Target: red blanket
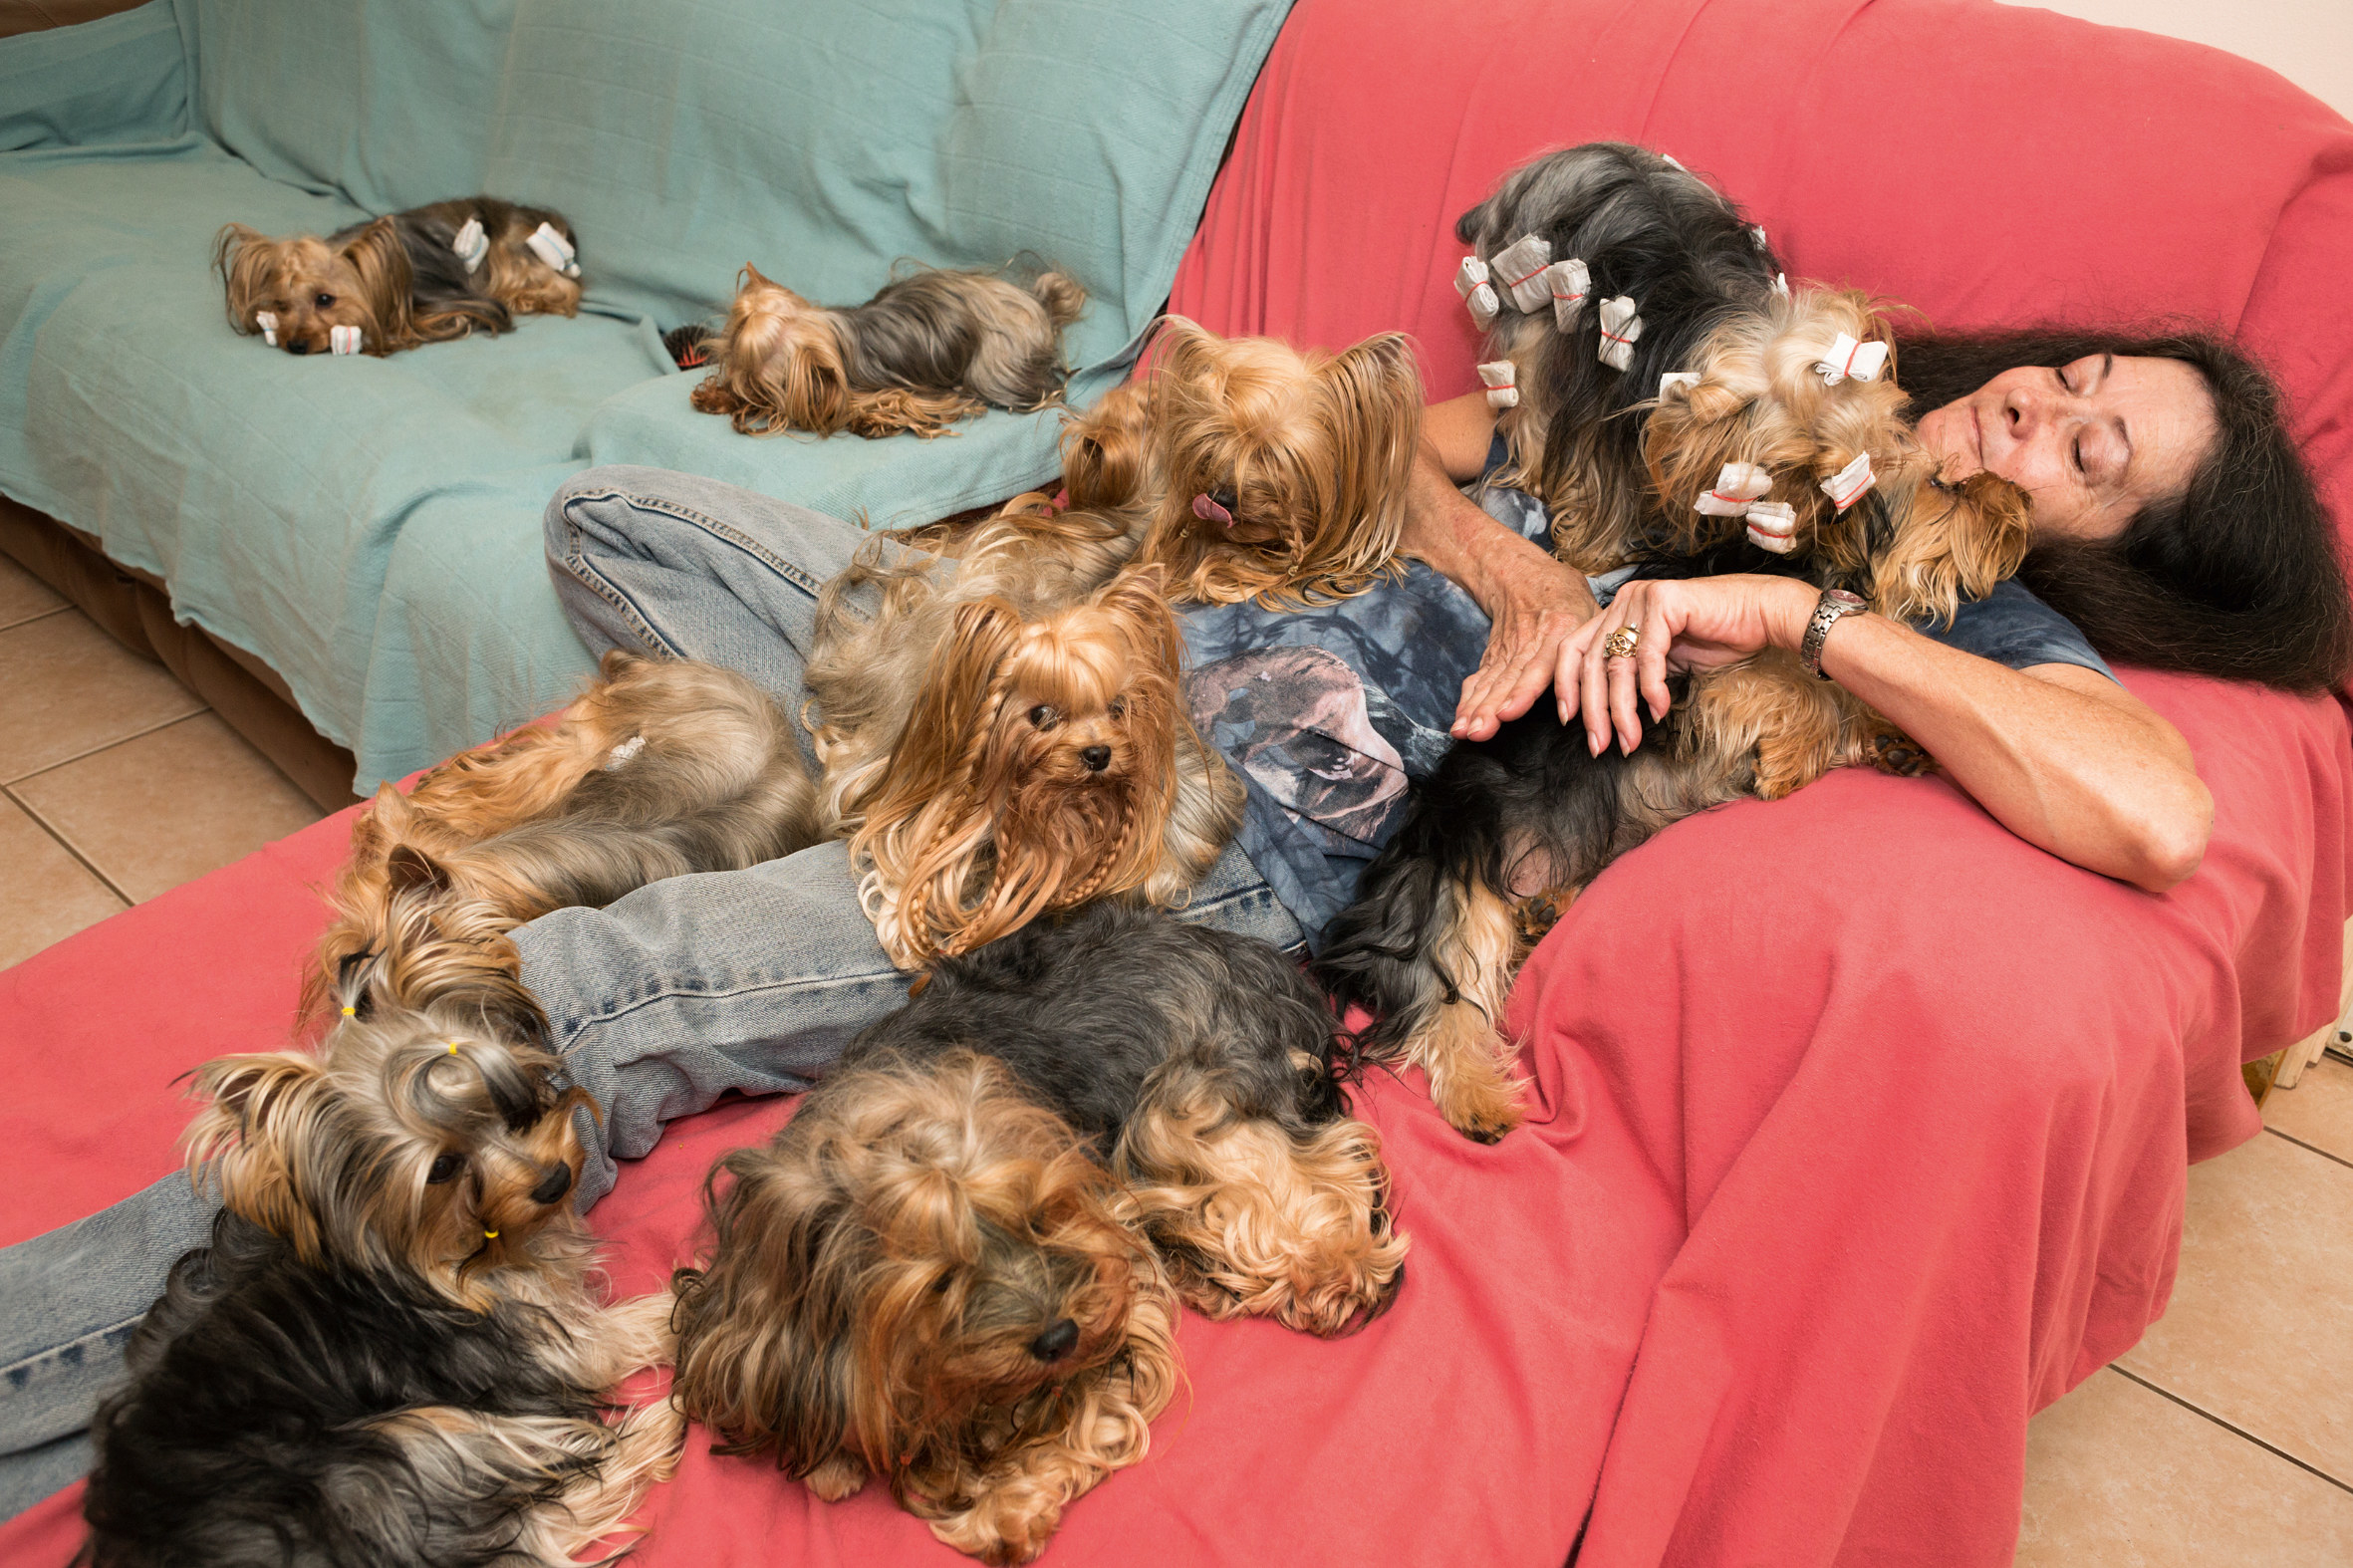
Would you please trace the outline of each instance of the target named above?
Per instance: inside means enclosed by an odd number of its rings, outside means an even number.
[[[2340,704],[2129,671],[2129,683],[2187,733],[2217,800],[2216,840],[2200,875],[2160,899],[2081,873],[2019,843],[1943,783],[1840,774],[1778,805],[1740,804],[1679,826],[1611,870],[1539,950],[1513,1000],[1537,1114],[1492,1151],[1455,1139],[1407,1083],[1368,1086],[1416,1250],[1398,1308],[1356,1339],[1326,1346],[1263,1324],[1183,1326],[1189,1389],[1157,1428],[1154,1455],[1080,1503],[1048,1563],[1560,1563],[1584,1525],[1584,1564],[2006,1562],[2015,1530],[2025,1416],[2136,1339],[2169,1291],[2187,1167],[2255,1130],[2235,1065],[2314,1028],[2332,1010],[2347,893],[2353,746]],[[2326,476],[2353,467],[2353,320],[2332,305],[2331,257],[2353,252],[2353,133],[2276,78],[2207,52],[1989,4],[1575,0],[1455,7],[1411,0],[1303,0],[1266,67],[1172,302],[1211,326],[1336,345],[1391,325],[1420,332],[1436,396],[1468,388],[1472,343],[1451,289],[1451,221],[1503,168],[1545,145],[1610,134],[1651,140],[1739,193],[1803,270],[1889,290],[1949,321],[2016,320],[2038,311],[2198,311],[2243,327],[2285,374]],[[334,820],[0,973],[0,1048],[13,1071],[0,1116],[0,1242],[76,1217],[172,1168],[173,1075],[213,1053],[279,1044],[343,824]],[[755,1464],[696,1452],[653,1506],[647,1564],[958,1560],[874,1496],[827,1507]],[[595,1213],[627,1289],[650,1288],[686,1242],[699,1176],[719,1151],[766,1135],[785,1108],[759,1103],[681,1123]],[[72,1492],[0,1532],[0,1561],[62,1564],[75,1542]]]

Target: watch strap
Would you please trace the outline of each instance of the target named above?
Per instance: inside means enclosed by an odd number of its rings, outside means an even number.
[[[1868,605],[1861,597],[1843,589],[1832,588],[1824,590],[1806,629],[1799,652],[1801,664],[1807,672],[1826,680],[1830,678],[1821,666],[1821,656],[1827,637],[1832,627],[1847,617],[1867,613]]]

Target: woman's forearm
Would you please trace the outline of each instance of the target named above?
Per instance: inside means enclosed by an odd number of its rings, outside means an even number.
[[[1950,778],[2020,838],[2078,865],[2156,892],[2170,888],[2197,870],[2212,828],[2212,800],[2178,731],[2096,672],[2046,666],[2043,672],[2025,674],[1940,644],[1877,615],[1850,618],[1833,627],[1824,646],[1822,668],[1921,744]],[[1796,648],[1812,609],[1812,590],[1799,590],[1778,622],[1775,641]]]

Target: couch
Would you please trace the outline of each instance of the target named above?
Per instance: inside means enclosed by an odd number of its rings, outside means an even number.
[[[1201,0],[1176,14],[1138,0],[964,0],[780,8],[745,0],[399,0],[315,6],[242,0],[161,0],[114,18],[8,41],[0,62],[0,493],[68,527],[168,596],[171,615],[267,667],[319,732],[351,752],[361,793],[563,701],[591,668],[544,580],[535,517],[559,483],[594,461],[683,466],[881,524],[929,522],[1052,478],[1060,416],[993,412],[936,441],[751,440],[692,408],[658,333],[722,309],[747,259],[822,302],[864,300],[904,255],[942,265],[996,265],[1028,250],[1076,274],[1093,301],[1066,341],[1081,403],[1112,383],[1164,298],[1238,109],[1285,10],[1278,0]],[[562,209],[579,232],[589,293],[579,320],[527,319],[516,332],[383,359],[296,360],[230,331],[208,258],[213,233],[233,219],[269,232],[328,232],[363,216],[480,190]]]
[[[2185,732],[2217,801],[2216,835],[2202,871],[2163,897],[2112,884],[2024,846],[1944,782],[1842,772],[1779,804],[1741,803],[1677,826],[1606,872],[1532,957],[1510,1006],[1532,1104],[1528,1126],[1490,1150],[1447,1132],[1408,1076],[1368,1082],[1360,1103],[1383,1132],[1414,1256],[1397,1308],[1357,1338],[1324,1345],[1261,1323],[1182,1323],[1188,1389],[1156,1429],[1154,1455],[1078,1504],[1047,1563],[1731,1563],[2002,1564],[2012,1553],[2027,1417],[2136,1341],[2170,1294],[2188,1169],[2256,1131],[2238,1069],[2332,1016],[2353,864],[2353,732],[2343,703],[2126,668],[2124,681]],[[1173,285],[1171,304],[1214,328],[1337,345],[1388,325],[1416,332],[1434,396],[1468,389],[1473,346],[1452,290],[1451,219],[1503,168],[1543,146],[1608,134],[1653,142],[1739,195],[1801,272],[1887,291],[1947,324],[2184,312],[2238,330],[2277,368],[2340,519],[2353,495],[2353,321],[2333,308],[2338,258],[2353,248],[2353,128],[2271,74],[2204,49],[1973,0],[1502,0],[1470,10],[1404,0],[1299,0],[1263,65]],[[171,1169],[171,1076],[207,1056],[284,1037],[298,963],[346,824],[336,818],[0,973],[0,1038],[26,1071],[0,1121],[0,1241],[66,1221]],[[877,1496],[821,1505],[762,1465],[695,1445],[649,1512],[644,1563],[955,1561]],[[717,1152],[767,1135],[789,1108],[760,1101],[682,1121],[593,1213],[625,1288],[649,1288],[691,1241],[698,1176]],[[70,1492],[0,1531],[9,1561],[63,1562],[74,1540]]]

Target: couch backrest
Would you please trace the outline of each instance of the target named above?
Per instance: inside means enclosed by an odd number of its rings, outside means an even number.
[[[274,178],[341,191],[378,212],[479,190],[560,208],[579,230],[596,303],[678,322],[724,302],[745,260],[826,303],[863,300],[903,255],[945,265],[993,265],[1025,249],[1078,273],[1096,299],[1071,354],[1081,367],[1113,359],[1149,322],[1196,218],[1215,156],[1288,6],[1281,0],[177,0],[194,63],[200,128]]]
[[[2207,47],[1980,0],[1498,0],[1470,9],[1406,0],[1301,0],[1263,72],[1171,302],[1222,330],[1278,333],[1333,346],[1395,326],[1418,334],[1434,397],[1470,390],[1475,338],[1450,282],[1460,251],[1451,224],[1504,170],[1546,147],[1605,137],[1647,142],[1709,176],[1756,215],[1798,272],[1892,294],[1947,326],[2190,317],[2239,333],[2287,387],[2306,449],[2353,533],[2353,314],[2341,301],[2353,236],[2353,126],[2272,72]]]

